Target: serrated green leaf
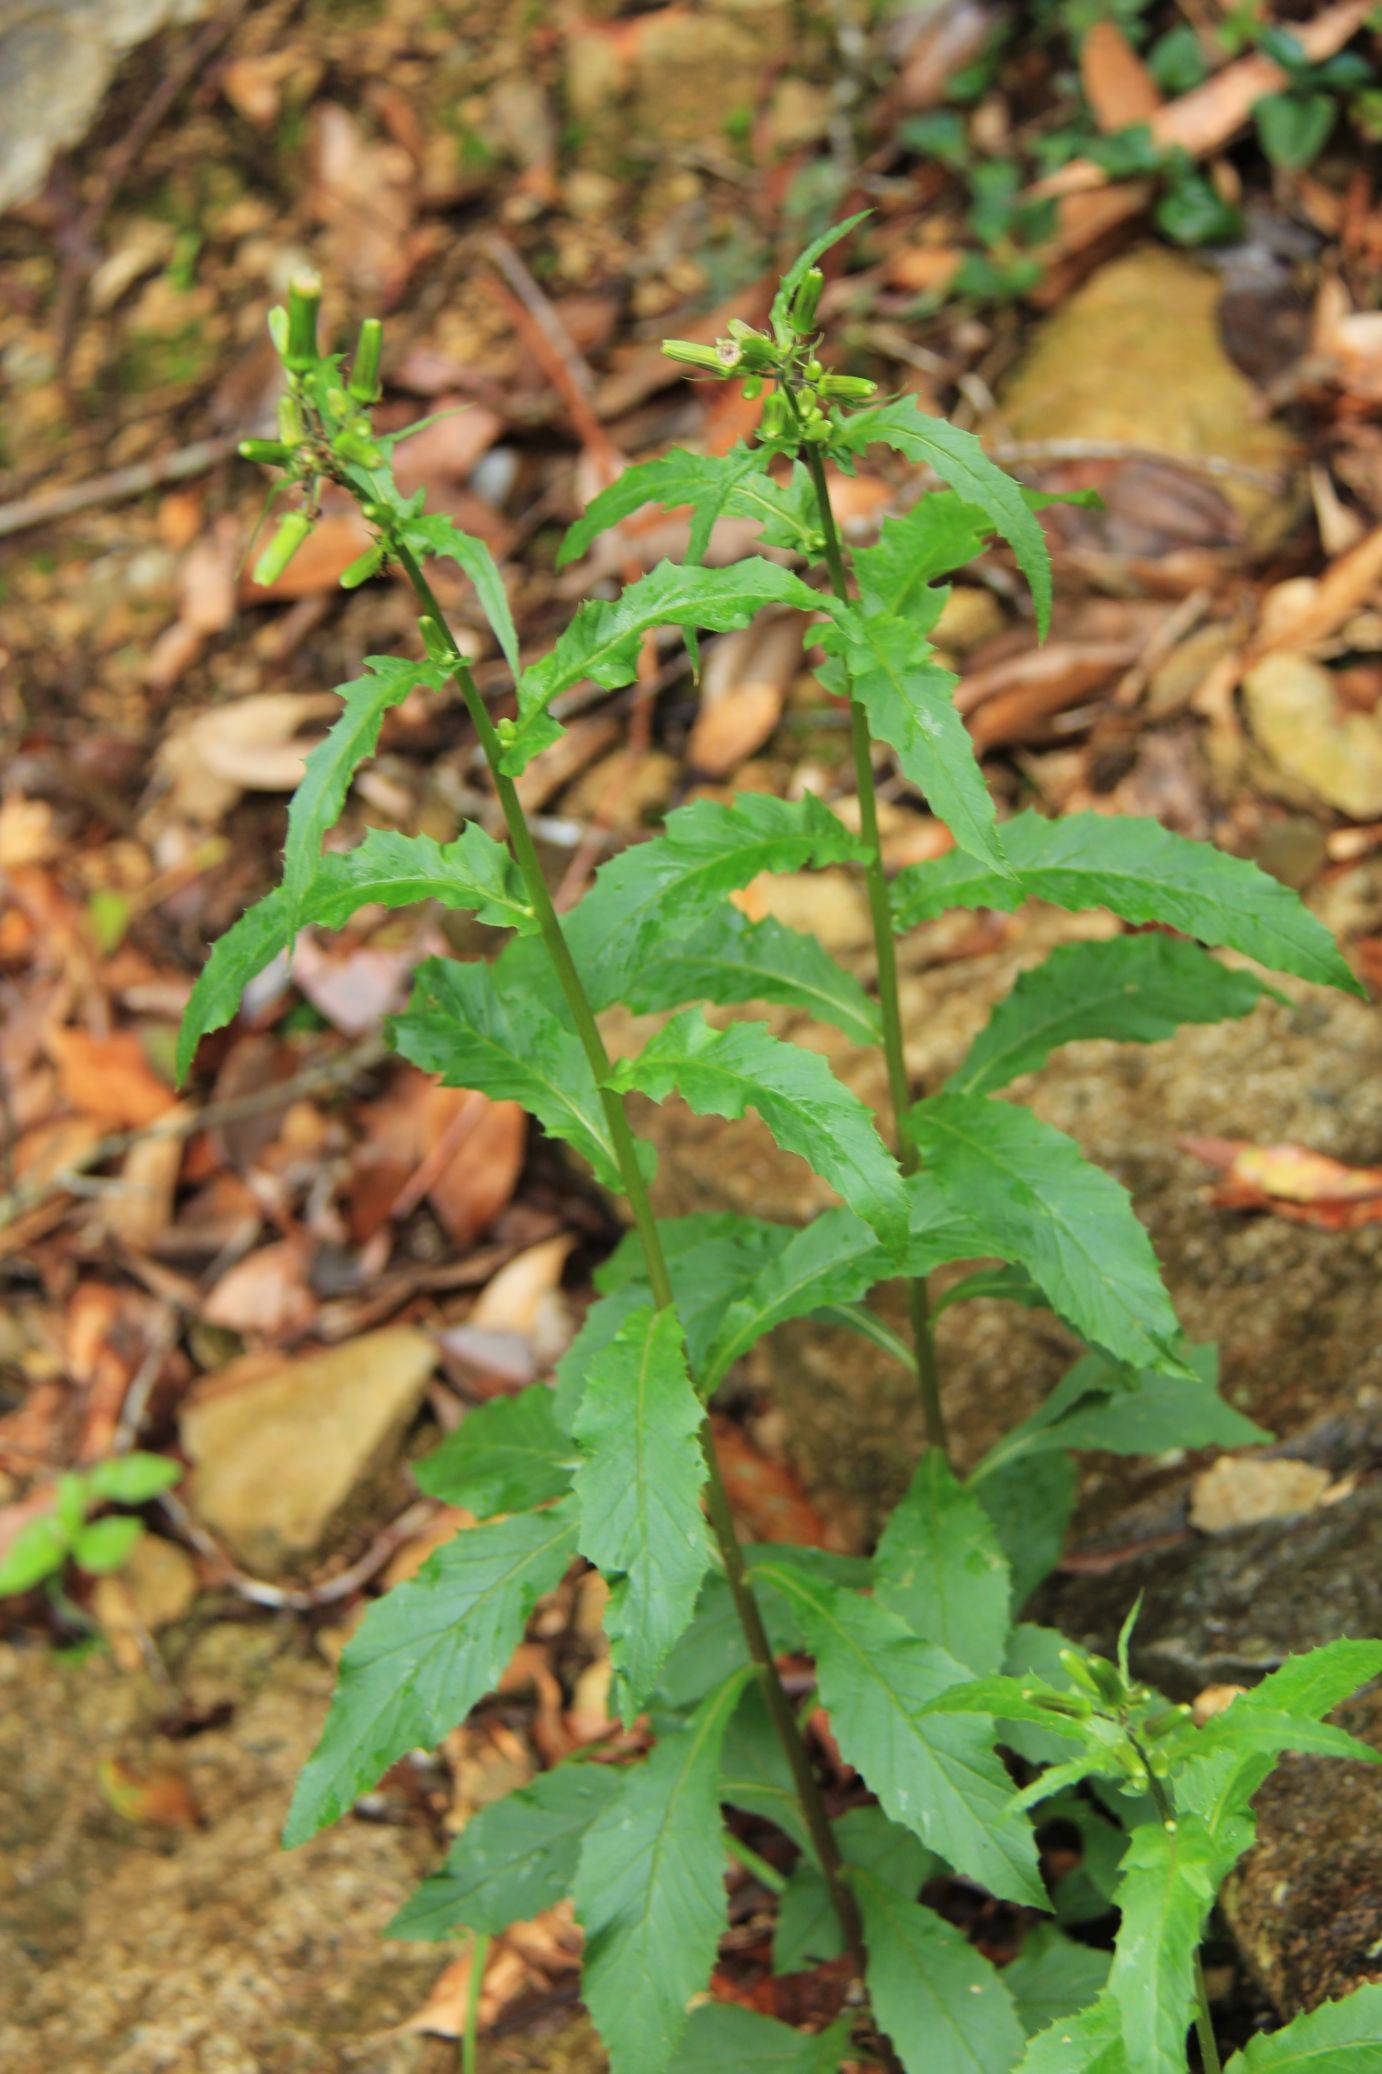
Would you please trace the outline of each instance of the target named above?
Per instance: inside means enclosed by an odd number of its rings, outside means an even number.
[[[1365,1985],[1344,1997],[1297,2016],[1278,2032],[1254,2038],[1229,2060],[1224,2074],[1374,2074],[1382,2051],[1382,1983]]]
[[[1360,1687],[1382,1673],[1382,1642],[1344,1638],[1294,1657],[1233,1702],[1228,1714],[1237,1714],[1240,1724],[1255,1713],[1276,1713],[1302,1719],[1322,1719]],[[1273,1755],[1241,1749],[1222,1749],[1190,1758],[1178,1767],[1173,1785],[1177,1809],[1201,1817],[1216,1837],[1230,1834],[1232,1824],[1249,1809],[1252,1798],[1273,1768]]]
[[[471,1409],[435,1450],[414,1465],[414,1477],[421,1491],[451,1506],[464,1507],[479,1518],[531,1509],[563,1494],[570,1486],[574,1464],[571,1447],[556,1420],[553,1391],[538,1383],[510,1397],[498,1398]]]
[[[1268,989],[1249,973],[1228,969],[1195,944],[1157,934],[1062,946],[1040,965],[1021,975],[1011,992],[1001,1000],[946,1085],[951,1092],[991,1093],[1025,1073],[1038,1070],[1060,1045],[1090,1037],[1149,1043],[1170,1036],[1184,1023],[1205,1023],[1248,1014]]]
[[[658,1703],[676,1713],[684,1713],[731,1672],[749,1666],[744,1637],[725,1578],[712,1574],[707,1580],[690,1627],[673,1649],[659,1685]],[[776,1559],[789,1552],[793,1563],[825,1583],[852,1588],[864,1587],[869,1579],[866,1560],[817,1549],[786,1548],[781,1544],[746,1545],[745,1560]],[[760,1607],[774,1655],[805,1648],[805,1639],[796,1608],[769,1587],[760,1592]],[[741,1721],[754,1713],[750,1690],[731,1728],[726,1748],[739,1756],[737,1741]],[[766,1773],[765,1759],[751,1768],[761,1784]],[[774,1814],[770,1817],[794,1835],[798,1834]],[[797,1835],[803,1848],[810,1848],[806,1838]],[[740,1805],[727,1793],[732,1805]]]
[[[717,632],[744,625],[765,605],[783,605],[806,611],[831,610],[830,604],[790,572],[761,558],[752,557],[727,569],[710,570],[661,562],[612,601],[592,600],[583,605],[548,655],[524,673],[519,682],[517,730],[504,755],[503,769],[512,776],[521,773],[536,752],[559,737],[561,730],[549,711],[554,699],[586,679],[611,690],[634,680],[641,638],[655,628],[670,625]]]
[[[574,1885],[575,1910],[586,1936],[582,1996],[609,2055],[612,2074],[666,2074],[685,2028],[688,2001],[707,1987],[726,1913],[722,1827],[718,1803],[719,1747],[749,1672],[740,1672],[704,1699],[684,1730],[662,1736],[646,1761],[629,1770],[618,1798],[586,1835]]]
[[[1048,1733],[1069,1741],[1088,1743],[1095,1734],[1087,1717],[1081,1720],[1054,1710],[1053,1704],[1069,1696],[1040,1676],[1001,1674],[968,1681],[940,1693],[922,1710],[929,1715],[977,1713],[1008,1723],[1035,1724]]]
[[[496,1099],[515,1099],[530,1111],[548,1133],[572,1145],[590,1164],[604,1185],[618,1189],[621,1183],[606,1112],[583,1047],[556,1006],[528,982],[527,971],[502,957],[491,966],[432,958],[417,968],[408,1007],[388,1025],[392,1046],[421,1069],[437,1074],[444,1085],[475,1089]]]
[[[337,822],[356,769],[375,749],[386,712],[404,700],[416,684],[438,681],[436,667],[401,657],[367,657],[364,676],[336,688],[344,709],[322,741],[309,754],[289,808],[284,855],[283,889],[293,929],[303,920],[302,902],[316,871],[324,835]]]
[[[920,1642],[884,1608],[812,1574],[790,1556],[756,1559],[752,1573],[794,1606],[816,1661],[819,1691],[843,1756],[862,1773],[888,1815],[1003,1898],[1045,1908],[1046,1894],[1037,1875],[1035,1847],[1029,1826],[1009,1813],[1010,1783],[986,1732],[970,1721],[929,1719],[921,1712],[930,1698],[965,1679],[963,1667],[934,1644]]]
[[[1122,1915],[1107,1990],[1119,2013],[1125,2052],[1142,2074],[1185,2074],[1186,2042],[1194,1996],[1194,1961],[1217,1886],[1218,1858],[1214,1840],[1203,1823],[1188,1815],[1171,1824],[1153,1823],[1136,1828],[1129,1837],[1116,1899]]]
[[[672,1008],[694,1000],[723,1006],[759,1000],[788,1007],[839,1029],[859,1045],[882,1041],[878,1008],[855,976],[835,961],[815,936],[786,927],[771,917],[754,923],[728,903],[711,912],[686,938],[650,946],[649,953],[629,975],[621,994],[626,1006],[636,1013]]]
[[[867,715],[872,735],[890,745],[906,778],[922,792],[933,811],[946,823],[961,849],[985,861],[999,874],[1007,872],[993,804],[979,766],[971,737],[952,699],[957,678],[940,664],[912,621],[869,613],[849,606],[822,632],[821,643],[830,661],[818,672],[828,691],[856,698]]]
[[[776,333],[787,322],[791,305],[797,290],[805,276],[823,255],[865,221],[872,212],[864,209],[829,227],[807,245],[781,276],[771,309],[771,322]]]
[[[845,1867],[868,1872],[904,1901],[911,1901],[937,1869],[937,1860],[911,1832],[888,1820],[879,1808],[871,1806],[849,1810],[832,1825]],[[808,1854],[795,1867],[780,1902],[774,1938],[774,1971],[781,1975],[808,1964],[833,1959],[843,1952],[843,1936],[823,1875]]]
[[[455,561],[469,578],[487,620],[516,680],[521,668],[519,644],[503,580],[486,543],[464,532],[445,514],[421,512],[407,519],[402,530],[407,544],[420,558],[447,558]]]
[[[1086,1160],[1075,1141],[1014,1104],[977,1096],[944,1093],[914,1105],[906,1125],[934,1184],[980,1235],[974,1252],[993,1254],[1026,1268],[1056,1311],[1088,1341],[1133,1364],[1180,1371],[1172,1345],[1180,1329],[1149,1240],[1122,1185]]]
[[[612,1766],[568,1761],[560,1764],[473,1815],[450,1848],[444,1863],[424,1880],[386,1927],[387,1937],[426,1942],[446,1938],[462,1927],[497,1935],[515,1922],[530,1920],[565,1897],[573,1881],[583,1839],[592,1822],[609,1807],[623,1783],[623,1774]]]
[[[1265,1708],[1246,1709],[1235,1720],[1233,1705],[1196,1732],[1188,1729],[1178,1748],[1198,1756],[1219,1750],[1276,1755],[1285,1752],[1321,1755],[1372,1765],[1382,1763],[1382,1752],[1340,1728],[1308,1718]]]
[[[675,953],[702,918],[723,908],[725,896],[765,872],[784,872],[863,858],[863,847],[819,798],[809,793],[795,801],[745,791],[726,803],[703,798],[668,815],[662,835],[630,847],[601,868],[591,889],[563,923],[569,946],[596,1009],[623,999],[648,960]]]
[[[821,2033],[803,2033],[737,2004],[703,2004],[691,2013],[675,2062],[675,2074],[834,2074],[849,2048],[850,2027],[847,2019],[840,2019]]]
[[[1032,593],[1039,631],[1044,635],[1049,623],[1052,589],[1049,557],[1041,529],[1019,487],[988,457],[976,436],[921,411],[911,395],[859,412],[846,419],[836,442],[845,451],[858,454],[877,442],[887,445],[917,465],[929,468],[967,503],[980,509],[1012,547]]]
[[[813,530],[800,514],[793,494],[765,473],[766,451],[739,443],[725,455],[701,455],[676,447],[654,460],[629,466],[615,481],[597,495],[564,536],[556,562],[562,568],[587,551],[597,536],[652,502],[670,510],[689,507],[693,514],[693,529],[687,555],[692,564],[701,562],[715,524],[722,518],[751,517],[786,532],[798,546],[808,545]]]
[[[966,564],[982,552],[995,527],[980,510],[949,490],[924,494],[908,513],[883,520],[876,545],[855,552],[852,566],[861,599],[871,611],[906,620],[923,633],[931,632],[949,592],[936,584],[936,579]]]
[[[395,908],[434,899],[448,908],[466,910],[488,926],[511,928],[520,935],[534,934],[538,927],[517,864],[507,849],[475,825],[469,823],[455,840],[443,845],[430,837],[374,828],[352,850],[324,855],[302,897],[301,922],[339,927],[362,906],[377,904]]]
[[[1068,1453],[1053,1452],[997,1466],[992,1472],[971,1479],[971,1487],[985,1510],[1010,1567],[1012,1607],[1018,1612],[1059,1560],[1074,1502],[1077,1472]]]
[[[1250,862],[1179,835],[1146,818],[1083,813],[1050,820],[1031,810],[1003,824],[1003,851],[1016,876],[1007,880],[958,853],[901,871],[893,885],[894,914],[899,930],[958,906],[1014,909],[1028,896],[1077,912],[1104,905],[1128,922],[1161,922],[1205,943],[1233,948],[1271,968],[1360,995],[1364,992],[1327,931],[1294,892]]]
[[[1185,1347],[1183,1358],[1192,1375],[1169,1375],[1158,1369],[1136,1369],[1098,1352],[1085,1355],[1072,1366],[1039,1408],[1001,1439],[973,1472],[976,1485],[1001,1468],[1045,1451],[1094,1448],[1121,1454],[1157,1454],[1174,1447],[1234,1447],[1269,1442],[1271,1436],[1218,1395],[1218,1351],[1211,1345]]]
[[[319,856],[295,904],[283,885],[256,903],[214,943],[184,1012],[177,1045],[177,1078],[184,1080],[203,1036],[226,1025],[238,1010],[246,985],[291,944],[299,928],[309,925],[340,926],[364,905],[379,904],[393,907],[429,899],[473,912],[480,921],[528,935],[537,929],[516,865],[506,850],[473,824],[445,846],[429,838],[373,828],[353,850]]]
[[[557,1506],[462,1530],[433,1554],[413,1577],[372,1603],[343,1651],[338,1681],[321,1739],[299,1777],[284,1833],[285,1845],[295,1846],[340,1817],[403,1753],[438,1743],[498,1681],[512,1656],[535,1603],[559,1582],[575,1550],[577,1519],[570,1499]]]
[[[85,1473],[92,1496],[123,1504],[137,1505],[170,1488],[178,1482],[184,1473],[183,1464],[164,1456],[138,1449],[93,1464]]]
[[[1024,1269],[1008,1266],[978,1270],[952,1285],[931,1301],[932,1321],[956,1303],[982,1299],[1011,1301],[1027,1308],[1047,1308],[1046,1298]]]
[[[996,1670],[1001,1661],[1009,1624],[1010,1579],[1007,1565],[988,1518],[977,1498],[960,1486],[940,1449],[930,1448],[922,1456],[906,1492],[887,1522],[873,1559],[875,1598],[922,1640],[936,1643],[976,1675]]]
[[[1101,1994],[1106,1984],[1111,1963],[1110,1954],[1078,1942],[1050,1923],[1037,1923],[1027,1931],[1017,1957],[1003,1969],[1002,1979],[1012,1996],[1022,2028],[1031,2038],[1056,2021],[1072,2016]]]
[[[1119,2010],[1106,1990],[1090,2007],[1074,2015],[1060,2018],[1032,2039],[1014,2074],[1136,2074],[1140,2074],[1141,2061],[1130,2061],[1123,2042]]]
[[[852,1879],[863,1919],[867,1950],[866,1982],[875,2014],[908,2074],[1008,2074],[1022,2048],[1023,2035],[1010,1994],[998,1972],[957,1928],[920,1903],[906,1897],[874,1871],[854,1871]]]
[[[793,1776],[759,1682],[748,1683],[732,1717],[722,1745],[719,1795],[726,1805],[764,1817],[794,1841],[809,1858],[813,1848]],[[700,1698],[713,1685],[748,1664],[743,1632],[724,1578],[715,1575],[697,1607],[695,1635],[688,1631],[673,1651],[677,1670],[663,1680],[660,1690],[664,1696],[677,1689]],[[726,1611],[732,1632],[720,1623]],[[774,1624],[764,1617],[772,1641]]]
[[[580,1550],[612,1584],[604,1623],[628,1721],[644,1704],[668,1651],[689,1622],[711,1559],[711,1544],[699,1497],[707,1472],[701,1437],[704,1412],[690,1381],[681,1329],[674,1311],[643,1306],[631,1313],[588,1372],[572,1431],[585,1456],[575,1475],[575,1492],[581,1511]]]
[[[640,1091],[659,1101],[676,1091],[694,1112],[735,1119],[754,1108],[781,1149],[798,1154],[845,1198],[846,1203],[889,1245],[900,1248],[906,1233],[907,1201],[896,1164],[882,1143],[869,1110],[835,1076],[823,1056],[774,1038],[762,1024],[742,1021],[721,1032],[708,1023],[699,1008],[676,1015],[634,1058],[618,1061],[608,1083],[615,1091]]]

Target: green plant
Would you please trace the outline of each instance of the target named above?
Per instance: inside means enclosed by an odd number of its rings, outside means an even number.
[[[350,373],[316,347],[318,289],[302,284],[271,325],[289,377],[280,442],[248,445],[306,493],[260,558],[271,577],[305,536],[323,478],[349,489],[378,538],[344,582],[396,565],[415,593],[422,657],[371,657],[289,807],[283,882],[218,941],[195,988],[179,1043],[184,1073],[203,1034],[231,1019],[246,982],[308,924],[339,925],[363,905],[438,900],[511,935],[493,962],[427,961],[390,1036],[404,1057],[449,1082],[521,1102],[627,1203],[632,1228],[597,1277],[600,1296],[549,1386],[476,1408],[416,1472],[423,1490],[479,1518],[365,1613],[286,1823],[291,1844],[342,1816],[406,1750],[436,1743],[495,1685],[539,1599],[580,1555],[610,1582],[605,1626],[624,1723],[647,1718],[652,1750],[641,1762],[566,1761],[478,1815],[392,1926],[398,1937],[489,1936],[572,1893],[586,1939],[583,1993],[618,2074],[775,2065],[821,2070],[873,2049],[908,2068],[1158,2074],[1186,2066],[1186,2031],[1204,1999],[1196,1948],[1219,1880],[1251,1836],[1250,1795],[1281,1747],[1361,1753],[1320,1718],[1382,1665],[1382,1645],[1346,1641],[1289,1665],[1202,1730],[1116,1666],[1013,1619],[1057,1555],[1073,1492],[1072,1452],[1241,1444],[1264,1436],[1217,1393],[1212,1351],[1187,1345],[1125,1191],[1002,1090],[1070,1039],[1152,1041],[1185,1022],[1248,1014],[1265,987],[1201,946],[1215,943],[1302,978],[1360,991],[1332,939],[1292,893],[1248,864],[1138,819],[1024,814],[1000,824],[929,636],[954,572],[1000,533],[1013,547],[1045,627],[1052,583],[1035,504],[966,433],[821,362],[818,258],[852,223],[819,238],[783,277],[766,333],[737,322],[716,346],[667,342],[679,364],[765,398],[758,438],[716,458],[678,449],[621,475],[569,530],[563,561],[648,502],[692,510],[688,555],[579,610],[548,654],[524,666],[498,571],[484,546],[398,491],[368,411],[378,392],[379,328],[366,325]],[[659,835],[614,857],[569,915],[556,915],[513,781],[562,732],[557,705],[579,683],[629,684],[648,630],[738,627],[767,603],[814,615],[827,686],[848,702],[860,824],[855,835],[819,800],[749,794],[677,808]],[[776,1324],[816,1312],[879,1337],[916,1374],[929,1444],[869,1563],[790,1546],[740,1547],[704,1415],[733,1363]],[[953,907],[1015,908],[1029,897],[1175,930],[1065,946],[1017,984],[944,1086],[916,1100],[905,1062],[895,932]],[[962,1479],[949,1461],[927,1276],[943,1262],[992,1260],[945,1294],[1050,1306],[1091,1347],[1041,1407]],[[472,824],[450,844],[375,827],[344,852],[322,848],[387,712],[417,684],[458,690],[492,774],[507,845]],[[656,1219],[648,1195],[654,1157],[624,1108],[633,1091],[730,1118],[751,1109],[845,1199],[802,1230],[735,1215]],[[1085,1827],[1087,1874],[1124,1912],[1111,1963],[1050,1928],[1004,1976],[917,1895],[943,1865],[1025,1910],[1050,1909],[1028,1807],[1055,1794]],[[778,1963],[847,1952],[863,1995],[823,2034],[802,2036],[738,2008],[687,2006],[706,1989],[724,1923],[726,1850],[782,1889]],[[761,872],[847,863],[861,870],[873,919],[878,985],[869,993],[806,935],[744,917],[726,897]],[[883,1050],[893,1149],[818,1052],[783,1042],[755,1018],[712,1024],[704,1004],[790,1003]],[[881,443],[945,482],[847,562],[826,478]],[[954,832],[954,851],[888,881],[880,852],[873,759],[881,743]],[[516,679],[516,714],[492,719],[423,571],[439,555],[465,571]],[[834,1821],[774,1658],[807,1651],[837,1745],[862,1782]],[[701,566],[717,518],[740,516],[827,580],[822,590],[766,558]],[[635,1056],[611,1060],[596,1017],[611,1004],[673,1012]],[[800,1856],[787,1880],[725,1824],[723,1809],[773,1824]],[[904,1342],[865,1306],[876,1284],[906,1279],[912,1335]],[[1349,2039],[1378,2018],[1366,1993],[1328,2018]],[[1019,1792],[1000,1749],[1026,1767]]]
[[[116,1510],[91,1518],[97,1506],[139,1506],[177,1482],[183,1471],[178,1463],[154,1454],[136,1451],[102,1461],[85,1470],[66,1473],[56,1483],[53,1506],[21,1527],[0,1560],[0,1597],[25,1593],[39,1584],[59,1579],[69,1562],[85,1574],[106,1574],[122,1566],[145,1531],[142,1522],[131,1513]]]

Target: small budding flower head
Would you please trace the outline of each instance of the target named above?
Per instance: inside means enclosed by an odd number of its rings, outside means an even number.
[[[661,341],[661,350],[664,355],[678,363],[722,377],[733,370],[725,366],[717,348],[685,340],[670,339]]]
[[[253,581],[260,586],[271,586],[284,572],[295,554],[311,532],[311,521],[305,513],[293,512],[284,517],[272,538],[259,557],[253,572]]]
[[[286,350],[282,353],[284,363],[291,373],[306,373],[315,365],[318,356],[317,329],[322,290],[320,278],[315,274],[303,274],[291,284],[288,297]]]
[[[824,284],[824,275],[819,267],[812,267],[804,276],[794,294],[789,313],[789,321],[793,330],[800,336],[807,336],[813,330]]]
[[[349,395],[356,402],[368,405],[377,401],[380,391],[379,377],[382,349],[382,324],[377,318],[366,318],[361,325],[348,384]]]

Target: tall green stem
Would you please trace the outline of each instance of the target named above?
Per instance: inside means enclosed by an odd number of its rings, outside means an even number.
[[[1203,2074],[1222,2074],[1222,2062],[1219,2054],[1201,1955],[1197,1947],[1193,1961],[1195,1998],[1194,2025],[1200,2048]],[[1152,1771],[1147,1753],[1137,1738],[1129,1732],[1128,1738],[1146,1770],[1150,1792],[1159,1817],[1163,1823],[1174,1826],[1175,1812],[1171,1799],[1161,1779]]]
[[[466,661],[457,646],[426,577],[410,551],[400,546],[395,551],[421,608],[441,630],[450,646],[453,671],[491,772],[506,827],[542,937],[563,992],[574,1027],[591,1066],[609,1128],[617,1166],[642,1249],[653,1299],[659,1308],[674,1305],[673,1292],[657,1226],[622,1097],[607,1088],[611,1062],[551,898],[522,805],[513,782],[501,769],[502,745]],[[805,1821],[854,1965],[862,1976],[864,1956],[860,1919],[818,1786],[787,1695],[778,1677],[768,1636],[733,1524],[730,1503],[706,1427],[703,1442],[707,1469],[706,1506],[735,1609],[776,1731],[789,1764]]]
[[[869,852],[864,868],[875,950],[885,1059],[897,1158],[905,1175],[917,1171],[918,1156],[903,1123],[911,1098],[907,1076],[890,893],[883,865],[872,763],[872,742],[866,713],[857,699],[850,695],[851,740],[860,811],[860,832]],[[908,1306],[928,1444],[947,1454],[947,1434],[941,1400],[927,1280],[918,1275],[908,1282]],[[850,601],[848,578],[819,446],[802,444],[813,486],[822,528],[826,562],[835,594],[847,605]]]

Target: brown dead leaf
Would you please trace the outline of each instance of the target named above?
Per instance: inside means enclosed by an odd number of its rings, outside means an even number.
[[[689,740],[688,753],[692,764],[711,777],[726,777],[770,738],[780,720],[789,687],[801,664],[804,636],[802,617],[764,613],[746,627],[724,635],[710,647],[703,673],[701,703]]]
[[[243,546],[240,525],[234,516],[224,513],[209,530],[199,533],[190,546],[178,572],[179,618],[154,644],[145,671],[146,682],[156,691],[168,691],[200,654],[209,639],[230,625],[236,610],[237,573]]]
[[[309,206],[323,228],[328,268],[341,274],[357,290],[366,308],[394,306],[421,251],[412,229],[417,196],[417,170],[407,150],[399,144],[369,141],[353,114],[340,104],[320,101],[313,107],[309,136],[311,179]]]
[[[1303,1461],[1225,1455],[1195,1478],[1192,1486],[1189,1516],[1192,1524],[1202,1532],[1215,1533],[1311,1511],[1323,1501],[1331,1483],[1328,1471]]]
[[[949,245],[909,244],[891,254],[887,264],[887,278],[892,285],[920,294],[937,293],[946,289],[960,266],[963,255],[961,248]]]
[[[1211,1189],[1208,1199],[1218,1207],[1246,1210],[1263,1209],[1291,1220],[1334,1230],[1348,1230],[1382,1220],[1382,1167],[1353,1167],[1310,1149],[1287,1143],[1265,1146],[1229,1139],[1186,1137],[1179,1140],[1184,1149],[1219,1172],[1222,1178]]]
[[[115,1757],[101,1759],[97,1769],[97,1779],[103,1797],[116,1814],[128,1822],[162,1829],[185,1830],[199,1828],[202,1817],[186,1774],[168,1761],[142,1764]]]
[[[185,1146],[183,1137],[171,1135],[143,1139],[131,1147],[122,1165],[118,1182],[101,1198],[101,1216],[107,1232],[135,1252],[145,1251],[157,1242],[171,1220],[174,1195]],[[179,1109],[177,1104],[167,1114],[172,1115]]]
[[[511,1927],[489,1944],[478,2006],[478,2027],[482,2034],[490,2029],[511,2003],[536,1989],[546,1989],[575,1971],[580,1959],[581,1941],[570,1902],[565,1900],[526,1923]],[[473,1946],[444,1968],[423,2008],[399,2027],[403,2034],[418,2032],[454,2040],[464,2036],[469,2003]]]
[[[246,1256],[220,1278],[204,1302],[201,1316],[210,1324],[273,1341],[290,1340],[308,1329],[316,1313],[316,1299],[308,1284],[301,1246],[293,1240],[278,1240]]]
[[[27,798],[17,792],[7,795],[0,803],[0,872],[45,863],[57,853],[59,841],[53,810],[47,800]]]
[[[79,1029],[57,1028],[48,1033],[47,1048],[57,1067],[62,1094],[72,1110],[113,1129],[138,1129],[151,1123],[175,1106],[174,1091],[153,1072],[137,1033],[119,1030],[101,1038]]]
[[[1100,130],[1107,134],[1152,121],[1162,107],[1162,97],[1149,71],[1113,19],[1097,20],[1087,32],[1080,50],[1080,75],[1085,94]]]
[[[253,694],[199,714],[169,735],[159,749],[159,764],[170,785],[172,809],[195,821],[213,823],[221,819],[244,791],[292,791],[298,783],[312,742],[295,739],[307,724],[339,711],[339,700],[331,693],[298,693],[277,691]]]
[[[978,751],[1020,740],[1052,714],[1074,706],[1099,689],[1112,686],[1113,679],[1135,659],[1139,644],[1134,641],[1082,642],[1055,642],[1042,649],[1029,651],[963,677],[956,693],[956,705],[970,719],[970,731]]]
[[[1277,587],[1264,598],[1260,627],[1248,659],[1281,650],[1307,651],[1326,641],[1357,612],[1375,601],[1382,582],[1382,526],[1378,526],[1355,546],[1336,559],[1317,579],[1294,579]]]
[[[787,1465],[764,1454],[740,1427],[721,1415],[712,1414],[711,1425],[715,1453],[733,1509],[754,1539],[770,1542],[794,1542],[806,1546],[839,1549],[847,1545],[807,1496],[798,1478]]]
[[[382,946],[319,939],[311,935],[300,937],[294,949],[292,973],[295,984],[333,1028],[354,1038],[378,1027],[386,1016],[401,1006],[418,956],[415,949],[406,945]]]
[[[351,1234],[362,1244],[390,1218],[405,1218],[426,1197],[455,1248],[466,1249],[484,1234],[511,1201],[525,1153],[526,1117],[518,1103],[492,1101],[477,1092],[439,1087],[429,1076],[407,1067],[382,1101],[372,1104],[365,1116],[366,1137],[350,1192]]]

